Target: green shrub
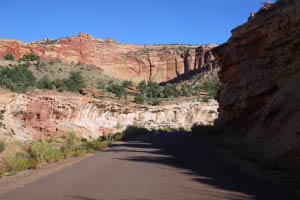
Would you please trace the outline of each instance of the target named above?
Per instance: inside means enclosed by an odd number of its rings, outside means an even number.
[[[142,81],[138,84],[138,90],[143,94],[145,94],[147,89],[147,84],[144,80]]]
[[[104,135],[104,139],[107,143],[108,141],[108,144],[110,144],[114,142],[114,138],[113,134],[109,133],[110,134],[106,134]]]
[[[122,129],[123,127],[123,125],[119,122],[117,123],[115,128],[118,129]]]
[[[37,87],[40,89],[47,89],[52,90],[54,88],[55,82],[50,80],[47,75],[46,75],[37,82]]]
[[[21,154],[13,152],[4,152],[2,156],[2,160],[5,167],[6,171],[11,172],[11,174],[15,174],[18,171],[24,170],[32,168],[32,164],[31,160],[30,160],[25,156]]]
[[[55,147],[54,143],[46,141],[47,140],[36,140],[31,143],[29,151],[31,158],[38,160],[37,161],[38,165],[43,164],[47,162],[50,163],[59,161],[63,156],[62,152],[58,149]]]
[[[153,98],[158,98],[160,96],[161,88],[158,83],[150,81],[147,84],[145,81],[141,81],[138,85],[138,89],[141,93],[142,94],[137,101],[138,103],[140,98],[141,100],[141,96],[146,96],[149,100]]]
[[[29,54],[25,55],[21,58],[20,57],[19,61],[39,61],[40,59],[41,58],[37,55],[33,54]]]
[[[40,70],[46,66],[46,64],[47,63],[38,61],[33,65],[35,65],[37,70]]]
[[[116,133],[114,136],[114,141],[119,141],[123,140],[124,136],[124,134],[122,133]]]
[[[46,162],[46,158],[47,148],[49,148],[48,143],[47,143],[43,141],[36,140],[34,141],[33,141],[29,148],[29,152],[32,158],[35,158],[39,164],[41,164]]]
[[[19,153],[13,152],[4,152],[2,156],[2,160],[6,171],[11,172],[9,173],[14,174],[18,171],[29,169],[33,169],[37,168],[37,160],[33,159],[34,158],[29,158],[25,155]]]
[[[202,102],[206,103],[209,102],[209,98],[207,97],[203,97],[199,98],[199,101]]]
[[[27,158],[27,163],[28,169],[37,169],[40,165],[36,159],[32,158]]]
[[[14,55],[11,54],[7,54],[3,56],[4,61],[5,60],[9,60],[14,61],[15,59]]]
[[[103,137],[99,137],[98,139],[90,141],[88,141],[86,147],[88,152],[92,152],[101,150],[105,149],[108,145],[112,143],[112,141],[105,141],[105,138]]]
[[[106,83],[105,82],[101,80],[102,81],[98,81],[97,88],[103,90],[107,89],[106,88]]]
[[[111,92],[115,94],[117,98],[118,97],[120,100],[123,96],[126,100],[128,94],[124,87],[123,87],[118,84],[113,84],[111,85],[107,88],[109,92]]]
[[[107,141],[103,141],[103,143],[102,141],[100,145],[99,145],[97,150],[103,150],[107,148],[111,143]]]
[[[148,82],[147,86],[146,95],[149,99],[159,97],[160,93],[160,89],[161,91],[159,84],[154,82],[150,82],[152,81]]]
[[[86,150],[84,142],[73,133],[70,133],[65,140],[61,148],[61,151],[64,155],[66,157],[74,156],[79,154],[79,152],[83,152],[82,153],[86,152]]]
[[[17,154],[14,152],[4,152],[2,156],[3,163],[7,171],[15,172],[17,169]]]
[[[155,98],[151,100],[151,105],[156,106],[160,105],[161,103],[161,101],[159,99]]]
[[[26,91],[29,87],[33,87],[34,86],[36,82],[36,78],[34,76],[31,71],[29,71],[26,65],[18,65],[17,67],[11,68],[6,67],[4,68],[0,68],[0,86],[7,88],[13,91],[14,92],[21,93]]]
[[[134,102],[138,104],[144,104],[146,101],[146,97],[142,95],[138,95],[140,96],[136,96],[134,99]]]
[[[125,88],[132,87],[133,86],[133,82],[131,81],[126,80],[122,82],[122,87],[127,87]]]
[[[177,97],[181,95],[188,96],[192,96],[195,92],[191,87],[185,84],[182,88],[181,91],[177,89],[176,85],[168,84],[162,87],[157,83],[155,82],[151,82],[151,81],[147,83],[145,81],[141,81],[138,85],[138,88],[142,95],[146,96],[151,103],[152,98],[153,99],[155,99],[161,97],[161,93],[165,98],[176,97]],[[156,100],[154,101],[158,103],[158,101]]]
[[[45,87],[47,87],[44,89],[49,89],[55,87],[58,92],[69,91],[74,92],[78,92],[83,88],[85,87],[85,82],[80,72],[70,72],[68,79],[56,79],[55,81],[51,81],[47,78],[41,79],[41,83],[40,84],[42,88]]]
[[[69,77],[69,78],[64,81],[66,87],[68,91],[74,92],[78,92],[80,90],[85,87],[85,82],[80,72],[70,72]]]
[[[2,113],[1,114],[1,109],[0,111],[0,128],[4,127],[3,126],[2,119],[3,121],[4,117]]]
[[[162,92],[165,98],[176,97],[180,95],[180,92],[175,85],[168,84],[164,86]]]
[[[101,150],[103,149],[105,145],[102,143],[104,143],[102,138],[100,136],[98,139],[90,141],[88,141],[85,143],[85,147],[87,150],[87,152],[92,152],[96,151]]]
[[[2,140],[0,140],[0,153],[2,153],[5,149],[6,145],[4,141]]]
[[[79,157],[84,155],[88,152],[84,149],[77,149],[79,150],[75,150],[72,155],[74,157]]]
[[[6,175],[6,171],[5,167],[2,166],[2,168],[0,168],[0,178],[4,177]]]
[[[49,60],[51,61],[48,61],[49,66],[50,65],[54,65],[55,61],[53,60]]]
[[[192,87],[186,84],[183,84],[182,89],[181,87],[181,92],[183,96],[190,97],[195,94],[195,92]]]
[[[57,162],[63,158],[63,154],[62,153],[59,149],[52,147],[51,147],[47,149],[46,157],[45,158],[48,163],[50,163]]]
[[[34,140],[28,147],[27,152],[23,154],[19,153],[5,151],[2,155],[2,162],[4,165],[5,169],[0,169],[0,172],[4,171],[0,175],[7,171],[14,175],[18,171],[28,169],[34,169],[38,168],[41,164],[57,162],[58,161],[65,157],[76,157],[84,155],[87,152],[92,152],[105,149],[108,145],[117,140],[121,140],[123,137],[123,132],[115,135],[110,134],[100,137],[96,140],[88,141],[85,139],[81,139],[77,137],[74,133],[70,133],[66,138],[60,141],[62,143],[55,143],[52,139],[38,140]],[[61,144],[61,148],[56,148]]]
[[[32,160],[23,155],[17,154],[16,161],[16,171],[20,171],[28,169],[30,169],[34,168],[34,164],[33,164]]]
[[[218,90],[220,86],[219,82],[213,81],[209,82],[204,82],[200,88],[201,89],[207,91],[210,96],[212,97],[216,96]]]
[[[67,90],[67,88],[65,84],[65,81],[62,79],[56,79],[54,82],[55,87],[58,92],[62,92],[66,90]]]

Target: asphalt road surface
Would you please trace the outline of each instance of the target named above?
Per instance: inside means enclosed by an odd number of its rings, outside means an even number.
[[[266,178],[264,178],[227,155],[223,152],[199,140],[195,140],[189,136],[178,134],[170,134],[165,133],[145,136],[138,138],[134,141],[118,144],[104,152],[100,152],[58,172],[52,174],[2,195],[0,199],[7,200],[197,200],[214,200],[225,199],[238,200],[251,199],[274,200],[285,200],[294,199],[278,185],[273,183]]]

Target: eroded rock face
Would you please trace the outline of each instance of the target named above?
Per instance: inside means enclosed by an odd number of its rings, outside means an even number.
[[[127,126],[134,125],[151,129],[160,129],[169,128],[173,129],[186,128],[190,128],[194,123],[212,124],[217,115],[217,109],[218,105],[216,101],[212,100],[207,103],[193,102],[186,102],[162,106],[142,106],[134,104],[124,106],[114,102],[98,100],[81,96],[56,94],[52,95],[48,94],[38,94],[24,95],[8,93],[3,95],[2,101],[0,101],[0,109],[4,112],[3,117],[4,131],[7,135],[10,134],[17,139],[22,140],[30,138],[55,137],[59,137],[67,133],[74,132],[85,138],[96,138],[104,134],[120,132],[124,130]]]
[[[219,73],[219,77],[222,84],[218,99],[220,104],[219,123],[245,134],[247,142],[261,145],[263,153],[267,156],[278,158],[290,159],[291,163],[297,163],[300,167],[300,161],[295,158],[295,154],[300,155],[300,144],[300,103],[299,88],[300,84],[299,80],[300,54],[300,2],[297,0],[280,0],[273,5],[268,5],[261,9],[258,13],[252,14],[247,23],[237,28],[232,31],[232,37],[223,45],[213,50],[221,66]]]
[[[94,65],[103,69],[105,74],[118,78],[130,80],[137,82],[143,80],[150,80],[158,82],[165,82],[173,79],[192,70],[200,68],[207,64],[214,64],[208,61],[207,57],[212,47],[216,45],[203,46],[173,45],[145,45],[119,44],[110,38],[105,41],[95,38],[88,34],[84,33],[80,33],[75,37],[62,38],[57,40],[46,39],[38,42],[26,43],[15,40],[0,39],[0,59],[6,54],[11,53],[18,59],[27,54],[32,53],[40,56],[42,60],[47,61],[51,60],[56,61],[61,61],[65,63],[80,63]],[[210,60],[214,58],[211,56]]]

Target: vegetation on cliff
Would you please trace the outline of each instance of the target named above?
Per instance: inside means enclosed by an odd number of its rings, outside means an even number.
[[[18,62],[25,61],[39,61],[40,59],[41,58],[37,55],[33,54],[28,54],[26,55],[25,55],[17,61],[20,61]]]
[[[4,141],[2,140],[0,140],[0,153],[2,153],[4,151],[5,147],[6,146]]]
[[[217,92],[220,86],[220,83],[217,81],[207,81],[203,83],[200,87],[200,89],[201,89],[208,92],[209,96],[211,97],[215,97],[217,94]]]
[[[2,121],[4,117],[2,111],[0,109],[0,128],[4,127],[3,126],[3,122]]]
[[[150,81],[142,81],[138,83],[134,83],[128,80],[123,81],[103,75],[100,68],[88,65],[78,64],[64,64],[58,61],[52,60],[48,62],[41,61],[37,55],[29,54],[24,56],[17,62],[2,62],[5,66],[0,68],[3,72],[0,76],[1,80],[0,87],[8,88],[14,92],[23,93],[32,88],[37,88],[45,90],[55,90],[59,92],[69,91],[77,93],[78,92],[85,88],[90,90],[93,89],[94,98],[102,98],[103,96],[112,98],[111,93],[119,100],[126,103],[129,102],[133,102],[140,104],[160,105],[164,101],[169,101],[176,98],[181,97],[185,98],[201,96],[206,95],[201,92],[204,91],[207,93],[208,97],[202,97],[199,99],[213,98],[217,90],[217,78],[213,79],[213,81],[208,80],[207,83],[195,84],[197,78],[198,79],[205,80],[206,78],[200,74],[196,74],[191,77],[194,81],[184,80],[178,83],[170,84],[160,84]],[[6,71],[19,71],[19,67],[23,67],[21,71],[23,70],[22,75],[12,76],[5,75]],[[79,92],[84,95],[87,93]],[[18,74],[14,72],[12,74]]]
[[[29,87],[31,87],[35,86],[36,80],[36,79],[32,73],[32,72],[28,70],[28,66],[20,64],[12,68],[6,67],[0,67],[0,86],[6,88],[7,88],[15,92],[21,93],[26,91]]]
[[[64,91],[78,92],[81,89],[85,87],[85,82],[80,72],[70,72],[69,77],[64,79],[58,79],[52,80],[46,75],[37,81],[37,79],[29,68],[30,64],[27,63],[15,65],[11,67],[0,67],[0,87],[6,88],[11,90],[11,91],[19,93],[23,93],[27,91],[30,87],[32,88],[36,87],[40,89],[48,89],[50,90],[55,88],[56,90],[61,92]]]
[[[37,87],[40,89],[47,89],[52,90],[54,88],[55,84],[55,82],[50,80],[46,74],[44,77],[40,79],[37,83]]]
[[[15,60],[15,58],[13,54],[5,54],[3,57],[4,60],[8,60],[13,61]]]
[[[63,81],[67,90],[73,92],[77,92],[81,89],[85,87],[85,83],[83,78],[80,72],[70,72],[69,77],[68,79],[64,79]]]
[[[120,99],[123,97],[125,98],[123,99],[127,99],[128,92],[126,90],[124,85],[121,85],[117,83],[114,83],[110,85],[106,88],[109,92],[111,92],[116,95],[117,98]]]

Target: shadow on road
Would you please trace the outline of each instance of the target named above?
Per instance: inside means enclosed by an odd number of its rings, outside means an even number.
[[[267,179],[246,167],[242,164],[219,149],[210,145],[203,141],[196,139],[186,133],[179,132],[175,133],[150,133],[144,136],[137,137],[130,141],[120,144],[114,146],[117,148],[112,148],[109,152],[128,152],[141,153],[140,156],[134,156],[121,159],[127,161],[149,163],[166,166],[181,170],[181,173],[188,174],[194,182],[212,187],[223,192],[214,196],[220,198],[220,194],[225,199],[239,200],[246,199],[280,200],[297,199],[292,197],[278,185],[273,183]]]
[[[102,199],[98,199],[90,198],[79,196],[72,196],[72,198],[82,200],[104,200]]]
[[[103,200],[105,199],[100,199],[96,198],[98,199],[93,198],[89,198],[81,196],[71,196],[72,199],[85,200]],[[119,200],[131,200],[133,199],[124,198],[122,199]],[[152,200],[150,199],[134,199],[137,200]],[[108,200],[110,199],[106,199],[104,200]]]

